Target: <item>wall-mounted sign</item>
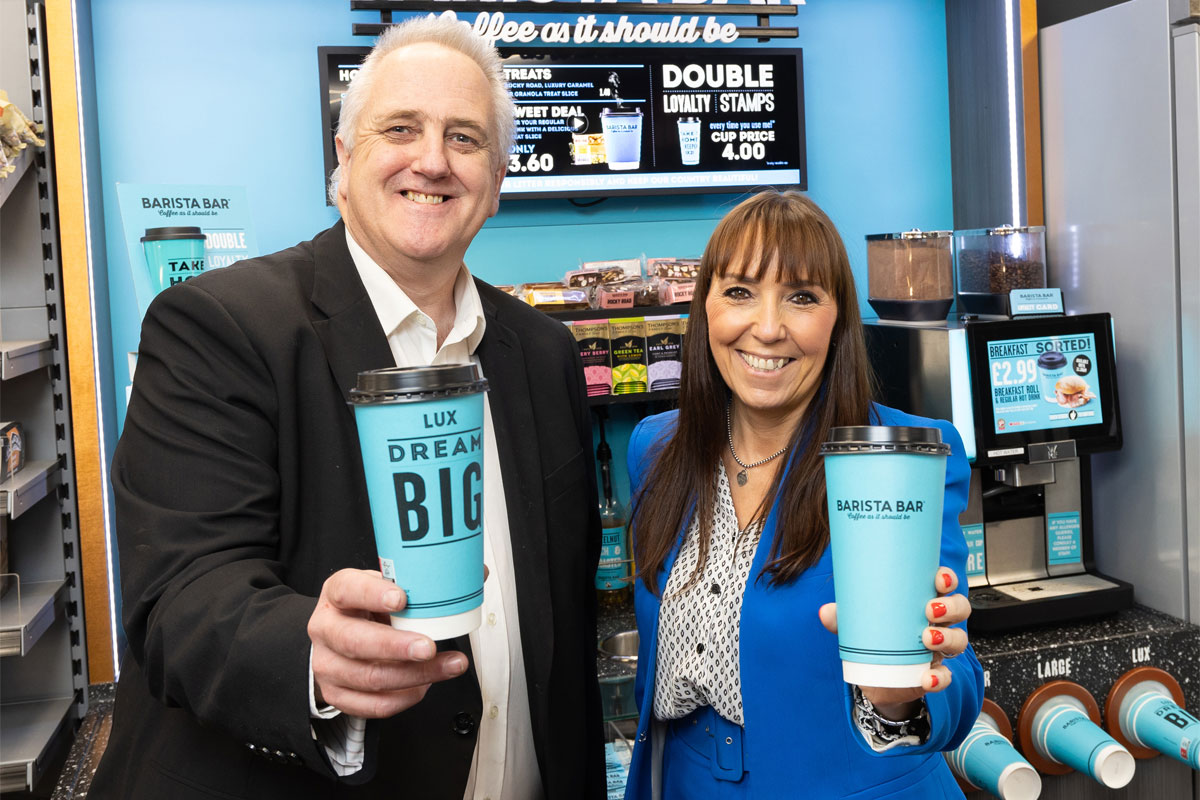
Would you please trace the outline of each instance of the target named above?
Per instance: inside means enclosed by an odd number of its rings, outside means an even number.
[[[135,295],[142,316],[157,292],[196,276],[209,269],[220,268],[259,254],[244,186],[134,184],[118,182],[116,187]]]
[[[796,38],[798,31],[795,27],[770,26],[771,17],[796,15],[796,5],[804,5],[804,0],[746,0],[731,2],[720,0],[672,1],[660,5],[657,0],[618,2],[614,0],[503,0],[503,6],[490,0],[351,0],[351,11],[376,10],[381,14],[379,23],[352,23],[354,35],[377,36],[394,22],[393,13],[428,12],[457,16],[457,12],[476,13],[474,20],[468,20],[476,32],[496,44],[526,44],[539,40],[543,43],[691,43],[702,39],[706,42],[731,42],[741,37],[764,41],[774,38]],[[757,25],[747,26],[721,21],[717,17],[757,17]],[[574,22],[558,20],[540,23],[525,17],[568,16],[577,15]],[[630,17],[671,15],[674,19],[659,23],[642,22]]]
[[[770,185],[807,188],[801,51],[761,49],[561,48],[516,51],[501,48],[506,76],[517,110],[516,137],[502,194],[507,197],[594,196],[743,191]],[[319,48],[324,81],[322,114],[326,132],[326,175],[337,165],[333,141],[342,96],[367,48]]]

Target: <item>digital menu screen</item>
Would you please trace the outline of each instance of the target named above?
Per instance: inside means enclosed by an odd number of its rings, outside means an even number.
[[[987,362],[994,430],[998,434],[1088,426],[1104,422],[1100,395],[1102,390],[1098,367],[1096,337],[1092,332],[987,341]]]
[[[535,197],[563,193],[570,195],[718,191],[731,192],[769,185],[806,187],[801,61],[800,50],[707,49],[632,49],[551,50],[511,52],[504,59],[505,71],[517,113],[516,139],[502,193],[516,197]]]
[[[766,186],[807,188],[801,51],[797,49],[559,48],[502,50],[506,79],[517,110],[516,136],[501,194],[511,198],[570,197],[743,191]],[[369,48],[319,48],[322,73],[322,118],[326,133],[325,160],[326,176],[337,166],[334,139],[342,95]]]

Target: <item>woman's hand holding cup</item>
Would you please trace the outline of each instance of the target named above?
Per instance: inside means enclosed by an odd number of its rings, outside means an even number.
[[[943,691],[951,682],[952,674],[943,662],[946,658],[952,658],[965,651],[969,643],[967,632],[960,628],[951,627],[967,619],[972,609],[966,595],[953,594],[958,585],[958,578],[950,568],[940,567],[935,576],[937,596],[926,604],[926,617],[931,624],[922,633],[922,643],[933,655],[930,669],[925,672],[919,687],[897,688],[859,687],[881,716],[896,720],[912,718],[920,711],[916,704],[926,693]],[[836,603],[827,603],[819,609],[820,622],[832,633],[837,633],[837,616]]]

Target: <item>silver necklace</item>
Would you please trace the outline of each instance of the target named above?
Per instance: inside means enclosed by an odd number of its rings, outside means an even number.
[[[788,449],[788,444],[770,456],[749,464],[743,463],[738,456],[733,444],[730,411],[731,403],[727,403],[726,414],[727,440],[732,457],[741,469],[736,475],[736,479],[739,486],[744,486],[748,481],[747,470],[765,464],[785,453]]]

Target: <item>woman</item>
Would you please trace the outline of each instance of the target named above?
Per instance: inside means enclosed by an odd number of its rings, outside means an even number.
[[[815,204],[799,193],[764,192],[738,205],[718,225],[704,253],[686,339],[679,411],[647,418],[638,425],[629,444],[629,469],[635,497],[634,536],[639,573],[635,596],[640,642],[636,689],[641,714],[625,798],[944,798],[963,797],[939,752],[957,744],[970,729],[982,701],[982,675],[963,626],[970,606],[955,577],[965,569],[966,547],[956,519],[965,504],[970,476],[961,441],[951,424],[907,415],[871,402],[871,381],[854,283],[844,246],[832,222]],[[821,444],[832,427],[865,424],[936,426],[953,449],[947,465],[940,571],[930,577],[929,621],[922,640],[936,656],[919,689],[852,688],[843,683],[838,653]]]

